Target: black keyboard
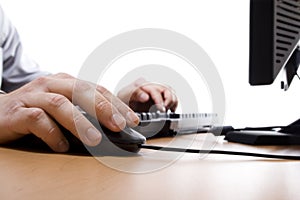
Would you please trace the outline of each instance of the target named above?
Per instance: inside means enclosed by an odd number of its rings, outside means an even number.
[[[213,113],[189,113],[185,114],[171,113],[165,113],[155,112],[151,113],[137,113],[140,119],[140,123],[137,127],[133,128],[147,138],[160,137],[172,136],[180,134],[187,134],[191,133],[200,132],[209,128],[216,124],[218,120],[217,118],[217,114]]]

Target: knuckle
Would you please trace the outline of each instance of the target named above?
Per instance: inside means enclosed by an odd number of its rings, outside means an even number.
[[[85,120],[84,116],[80,113],[74,113],[73,116],[73,122],[75,126],[80,123],[84,120]]]
[[[74,113],[73,115],[73,119],[71,121],[69,125],[69,130],[74,134],[78,136],[79,134],[80,136],[81,131],[80,131],[82,124],[86,120],[87,120],[82,114],[78,112],[79,113]]]
[[[131,101],[138,100],[141,95],[145,93],[147,94],[147,92],[145,92],[139,89],[136,90],[132,92],[133,93],[128,94]]]
[[[42,90],[48,90],[48,85],[50,80],[51,80],[50,76],[41,76],[43,77],[39,77],[33,80],[33,81],[26,85],[26,86],[23,91],[28,93],[32,93],[30,92],[34,91],[38,90],[42,88]]]
[[[96,110],[98,111],[102,111],[100,112],[105,111],[113,109],[112,108],[111,104],[107,101],[106,100],[103,100],[99,101],[96,105]]]
[[[98,85],[97,84],[97,89],[101,94],[105,94],[110,93],[109,90],[108,91],[105,87]]]
[[[20,114],[20,108],[24,106],[23,105],[20,101],[13,100],[9,102],[9,103],[3,111],[3,119],[1,116],[1,124],[3,124],[4,128],[11,131],[15,129],[16,119],[15,121],[16,117]]]
[[[65,73],[58,73],[52,76],[55,76],[53,77],[62,78],[68,78],[66,79],[75,78],[69,74]]]
[[[42,76],[37,78],[32,82],[39,85],[44,85],[49,81],[49,77],[47,76]]]
[[[120,111],[124,110],[128,111],[126,110],[130,110],[126,104],[126,102],[123,102],[117,99],[114,99],[114,100],[111,105],[111,108],[113,108],[113,107]]]
[[[148,93],[139,88],[138,88],[136,89],[131,92],[131,96],[137,96],[142,94],[143,93]]]
[[[74,91],[77,91],[81,93],[81,92],[85,92],[93,90],[93,88],[95,88],[91,83],[84,81],[80,80],[76,80],[75,84],[74,85]]]
[[[59,109],[60,108],[67,103],[68,103],[69,100],[64,96],[62,95],[57,94],[53,95],[53,96],[49,98],[48,103],[48,105],[55,109]]]
[[[43,139],[45,139],[54,135],[56,135],[56,132],[57,134],[60,130],[57,126],[53,126],[49,128]]]
[[[56,127],[52,127],[48,129],[47,134],[48,135],[54,135],[58,130],[58,128]]]
[[[9,115],[12,114],[17,113],[18,109],[21,109],[19,108],[23,107],[23,105],[20,101],[16,101],[12,100],[9,104],[7,108],[7,112],[5,112]]]
[[[42,118],[43,118],[45,113],[44,112],[43,110],[38,108],[33,108],[35,109],[30,109],[32,110],[28,113],[27,117],[30,121],[34,122],[38,121]]]
[[[39,135],[40,139],[42,139],[44,141],[48,140],[46,139],[48,138],[52,136],[52,135],[56,135],[54,134],[58,131],[58,127],[50,127],[45,134],[44,134],[40,136]]]

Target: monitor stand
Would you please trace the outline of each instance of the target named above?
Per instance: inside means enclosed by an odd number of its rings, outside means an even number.
[[[238,129],[230,131],[226,133],[225,140],[232,142],[255,145],[300,145],[300,119],[299,119],[287,126],[279,127],[270,127],[252,128]]]
[[[300,145],[300,135],[298,135],[283,133],[275,131],[253,130],[242,130],[238,131],[232,131],[227,133],[224,139],[230,142],[234,142],[253,145]]]

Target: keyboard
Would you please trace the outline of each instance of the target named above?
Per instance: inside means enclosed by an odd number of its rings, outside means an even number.
[[[147,112],[149,113],[137,113],[140,119],[140,124],[136,127],[133,128],[147,138],[174,136],[180,134],[188,134],[192,133],[201,132],[213,126],[218,122],[218,118],[217,114],[213,113],[187,113],[183,114],[173,113]]]

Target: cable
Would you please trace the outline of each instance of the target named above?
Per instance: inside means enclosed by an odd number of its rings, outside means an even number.
[[[196,153],[202,153],[221,154],[229,155],[248,156],[257,157],[268,158],[279,159],[296,160],[300,160],[300,156],[281,155],[269,154],[252,153],[248,152],[237,152],[233,151],[215,150],[207,150],[191,149],[187,149],[171,147],[166,147],[150,145],[141,144],[140,147],[141,148],[155,150],[173,152],[177,152]]]

